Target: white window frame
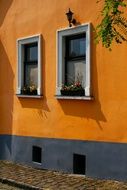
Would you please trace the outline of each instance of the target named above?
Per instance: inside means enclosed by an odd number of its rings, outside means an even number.
[[[64,80],[64,75],[65,75],[64,71],[63,67],[64,69],[65,62],[64,58],[65,52],[65,38],[68,36],[75,35],[79,34],[86,33],[86,71],[83,72],[85,72],[86,80],[85,91],[85,95],[86,97],[90,97],[91,95],[91,88],[90,83],[91,79],[90,72],[90,23],[88,23],[75,27],[67,28],[60,30],[57,31],[57,73],[56,90],[56,95],[59,96],[61,95],[60,91]]]
[[[37,91],[37,95],[33,95],[35,96],[39,95],[40,97],[42,92],[41,81],[41,72],[42,74],[41,67],[41,34],[37,34],[39,35],[30,36],[23,38],[17,39],[17,51],[18,53],[17,58],[18,66],[17,71],[18,69],[17,74],[17,87],[16,94],[18,95],[22,95],[21,92],[22,88],[24,84],[24,76],[23,78],[24,72],[24,65],[23,63],[24,59],[23,61],[24,55],[24,45],[32,43],[37,42],[38,46],[38,82]],[[24,95],[22,96],[26,96],[28,95]]]

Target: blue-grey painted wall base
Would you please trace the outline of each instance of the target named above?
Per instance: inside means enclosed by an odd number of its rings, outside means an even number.
[[[86,175],[88,176],[100,178],[108,178],[122,180],[127,180],[127,143],[114,143],[102,142],[86,141],[74,140],[58,139],[42,138],[26,137],[18,136],[4,135],[0,135],[0,160],[8,160],[33,166],[33,167],[54,170],[59,171],[63,171],[69,173],[73,173],[73,154],[77,154],[86,155]],[[37,146],[42,148],[42,164],[32,162],[32,146]]]

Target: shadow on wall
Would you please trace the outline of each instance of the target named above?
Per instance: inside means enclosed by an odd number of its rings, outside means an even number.
[[[11,5],[13,1],[14,0],[7,0],[5,4],[5,0],[0,0],[0,28],[4,21],[4,19],[7,13],[9,8]]]
[[[14,95],[13,84],[14,76],[9,59],[4,47],[1,41],[0,42],[0,117],[1,115],[0,122],[0,134],[12,134],[12,129],[13,111],[13,93]],[[5,155],[6,153],[11,156],[11,138],[8,138],[8,140],[4,139],[4,146],[5,146],[3,150],[7,151],[5,152],[0,154],[0,159],[2,154]]]
[[[96,56],[96,44],[94,44],[94,37],[92,33],[91,35],[91,71],[91,81],[92,91],[94,99],[94,100],[89,101],[75,100],[59,100],[59,102],[63,110],[66,115],[70,115],[85,118],[90,119],[90,118],[96,121],[100,129],[103,130],[102,125],[101,127],[100,121],[106,122],[106,119],[101,109],[101,104],[99,100],[98,83],[97,67]],[[92,30],[93,32],[93,27]]]
[[[47,104],[47,99],[44,97],[43,97],[39,99],[34,98],[36,99],[28,98],[19,98],[21,105],[23,108],[27,108],[38,109],[40,112],[40,110],[44,110],[48,112],[50,112],[49,108]]]

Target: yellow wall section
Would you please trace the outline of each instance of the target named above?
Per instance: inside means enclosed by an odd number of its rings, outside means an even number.
[[[112,51],[110,52],[104,48],[100,44],[96,46],[92,36],[92,51],[91,55],[92,75],[92,93],[94,97],[94,101],[62,100],[56,100],[54,96],[55,95],[56,77],[56,30],[68,27],[68,22],[65,14],[70,6],[76,18],[80,23],[86,23],[91,22],[94,29],[98,21],[99,10],[101,10],[101,3],[96,5],[96,0],[15,0],[1,0],[0,3],[0,133],[17,135],[41,137],[58,138],[102,141],[121,142],[127,142],[127,55],[126,57],[127,48],[126,44],[120,45],[113,44]],[[15,95],[16,91],[16,75],[17,63],[16,40],[22,37],[26,37],[35,34],[42,34],[43,38],[42,63],[43,92],[44,96],[43,99],[27,99],[19,98]]]

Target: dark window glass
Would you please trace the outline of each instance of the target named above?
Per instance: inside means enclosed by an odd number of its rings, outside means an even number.
[[[73,84],[78,81],[79,82],[83,85],[85,85],[85,79],[86,61],[85,57],[86,53],[86,37],[85,33],[84,33],[72,36],[70,36],[66,37],[66,41],[65,62],[65,83],[68,85]]]
[[[82,38],[73,39],[69,40],[69,57],[86,56],[85,55],[85,48],[86,50],[85,45],[85,38],[82,37]]]
[[[66,58],[69,59],[84,57],[85,56],[86,48],[86,40],[85,33],[83,34],[72,36],[70,36],[66,38]]]
[[[33,61],[37,60],[38,56],[38,50],[37,43],[29,45],[26,45],[26,61]]]
[[[31,43],[33,44],[28,44],[24,46],[24,86],[31,86],[33,85],[37,87],[38,81],[38,47],[37,43]]]
[[[25,85],[30,86],[31,85],[35,85],[37,88],[38,80],[38,69],[37,64],[30,64],[26,65],[25,73],[25,77],[26,81],[25,79]]]

